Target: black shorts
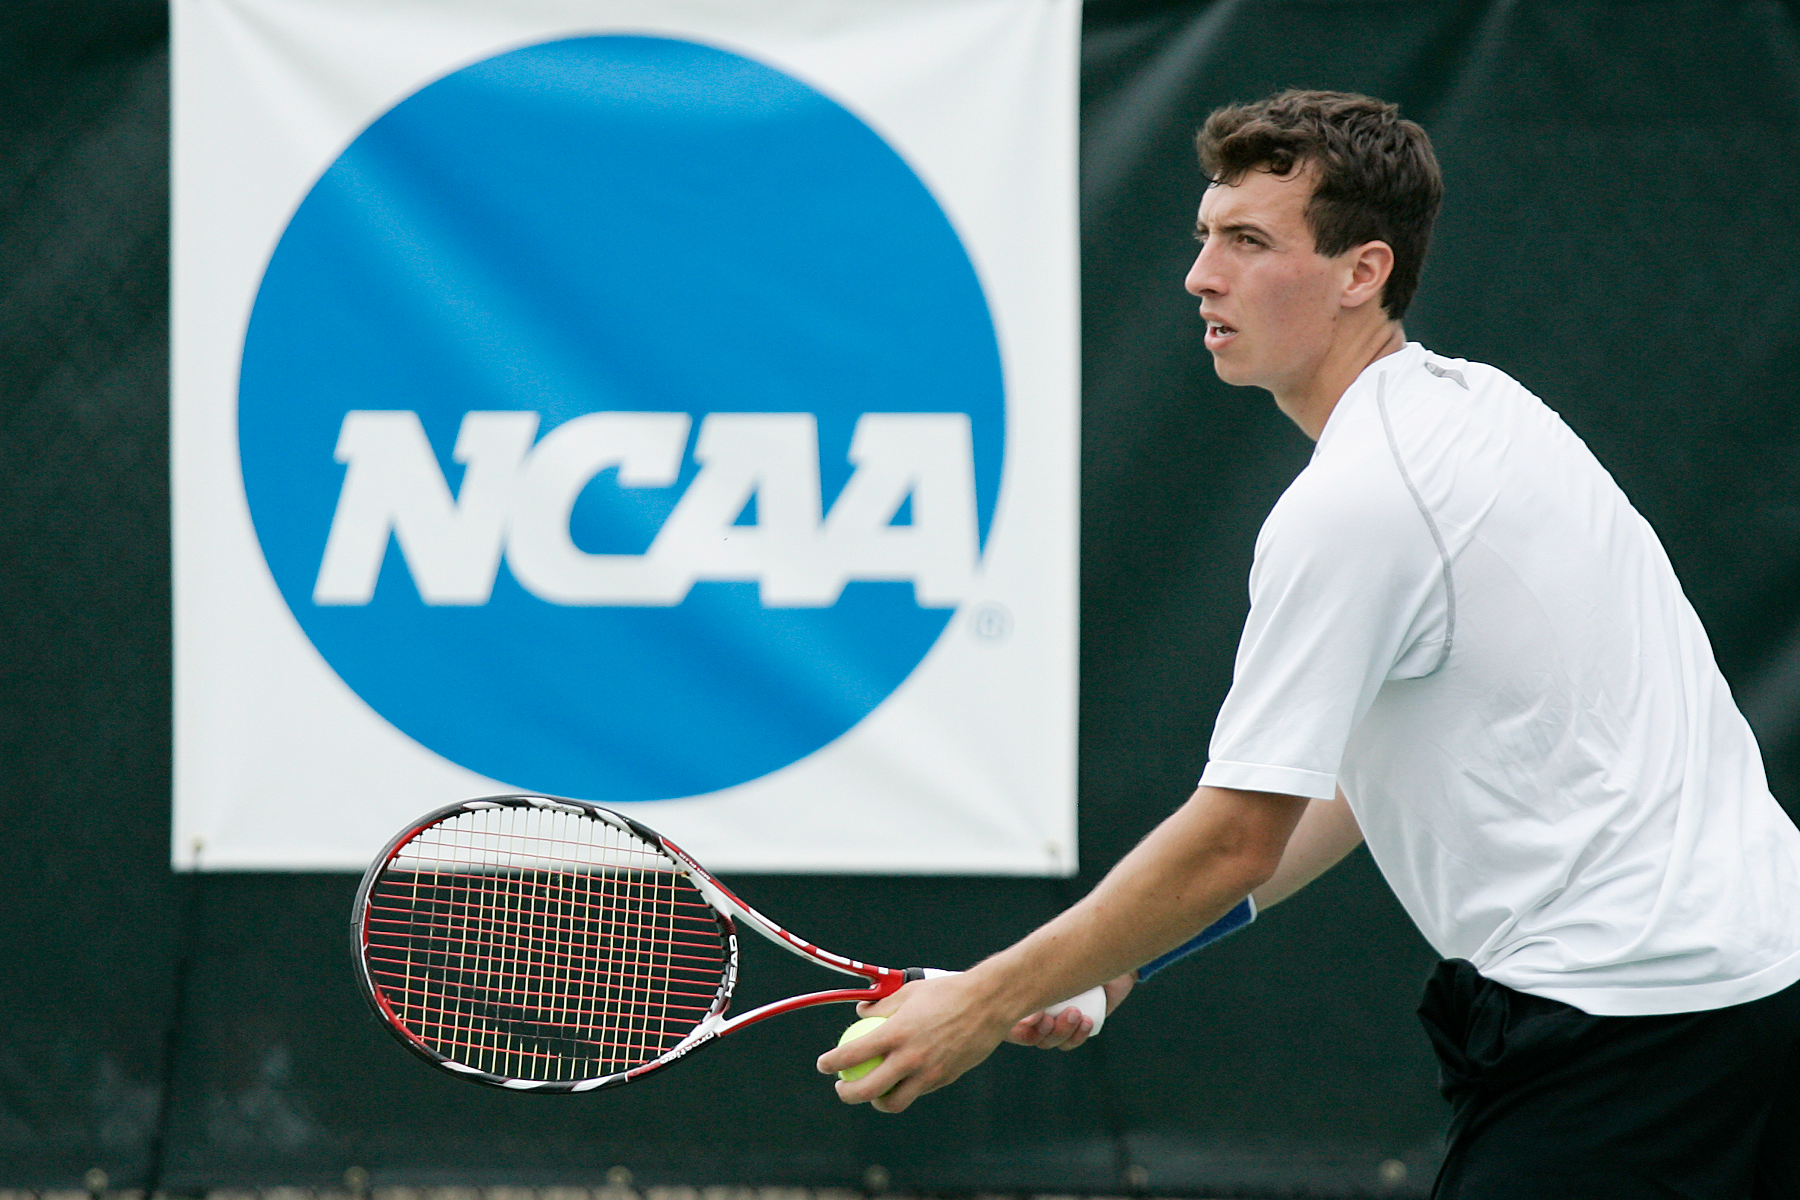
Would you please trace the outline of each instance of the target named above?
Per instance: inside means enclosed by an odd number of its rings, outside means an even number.
[[[1440,1200],[1800,1200],[1800,984],[1760,1000],[1717,1010],[1661,1016],[1595,1017],[1558,1002],[1524,994],[1484,978],[1466,961],[1442,962],[1429,981],[1419,1012],[1440,1061],[1440,1087],[1452,1107],[1446,1159],[1431,1195]]]

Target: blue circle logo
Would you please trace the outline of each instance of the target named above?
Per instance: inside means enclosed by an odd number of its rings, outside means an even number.
[[[325,172],[296,211],[270,261],[251,315],[241,369],[238,428],[246,495],[263,552],[288,606],[325,660],[373,710],[422,745],[474,771],[524,788],[617,802],[699,795],[757,778],[817,751],[857,724],[907,679],[972,588],[1001,480],[1004,392],[991,318],[966,251],[928,190],[879,135],[833,101],[770,66],[685,40],[624,36],[568,39],[504,53],[429,84],[373,122]]]

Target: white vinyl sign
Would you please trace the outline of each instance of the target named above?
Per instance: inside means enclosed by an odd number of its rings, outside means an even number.
[[[176,764],[173,860],[180,869],[358,870],[406,821],[455,800],[513,790],[580,797],[631,813],[718,871],[1064,874],[1074,872],[1078,384],[1075,153],[1078,3],[1062,0],[175,0],[173,398]]]

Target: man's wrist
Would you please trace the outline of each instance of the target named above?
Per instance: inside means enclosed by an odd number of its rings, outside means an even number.
[[[1010,951],[1004,951],[979,963],[963,974],[963,983],[969,990],[963,998],[970,1010],[979,1015],[982,1023],[1004,1030],[1008,1029],[1021,1018],[1039,1010],[1043,1006],[1031,1007],[1029,976],[1018,964],[1008,961]]]
[[[977,990],[971,999],[980,1011],[1008,1029],[1019,1020],[1041,1012],[1049,1006],[1068,1000],[1085,989],[1071,985],[1068,995],[1046,993],[1045,979],[1055,973],[1035,959],[1055,960],[1043,954],[1033,956],[1028,940],[984,960],[967,973]]]

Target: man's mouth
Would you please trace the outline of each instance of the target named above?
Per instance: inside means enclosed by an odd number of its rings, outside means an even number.
[[[1238,331],[1233,327],[1220,321],[1212,319],[1206,319],[1206,339],[1209,344],[1216,344],[1235,336]]]

